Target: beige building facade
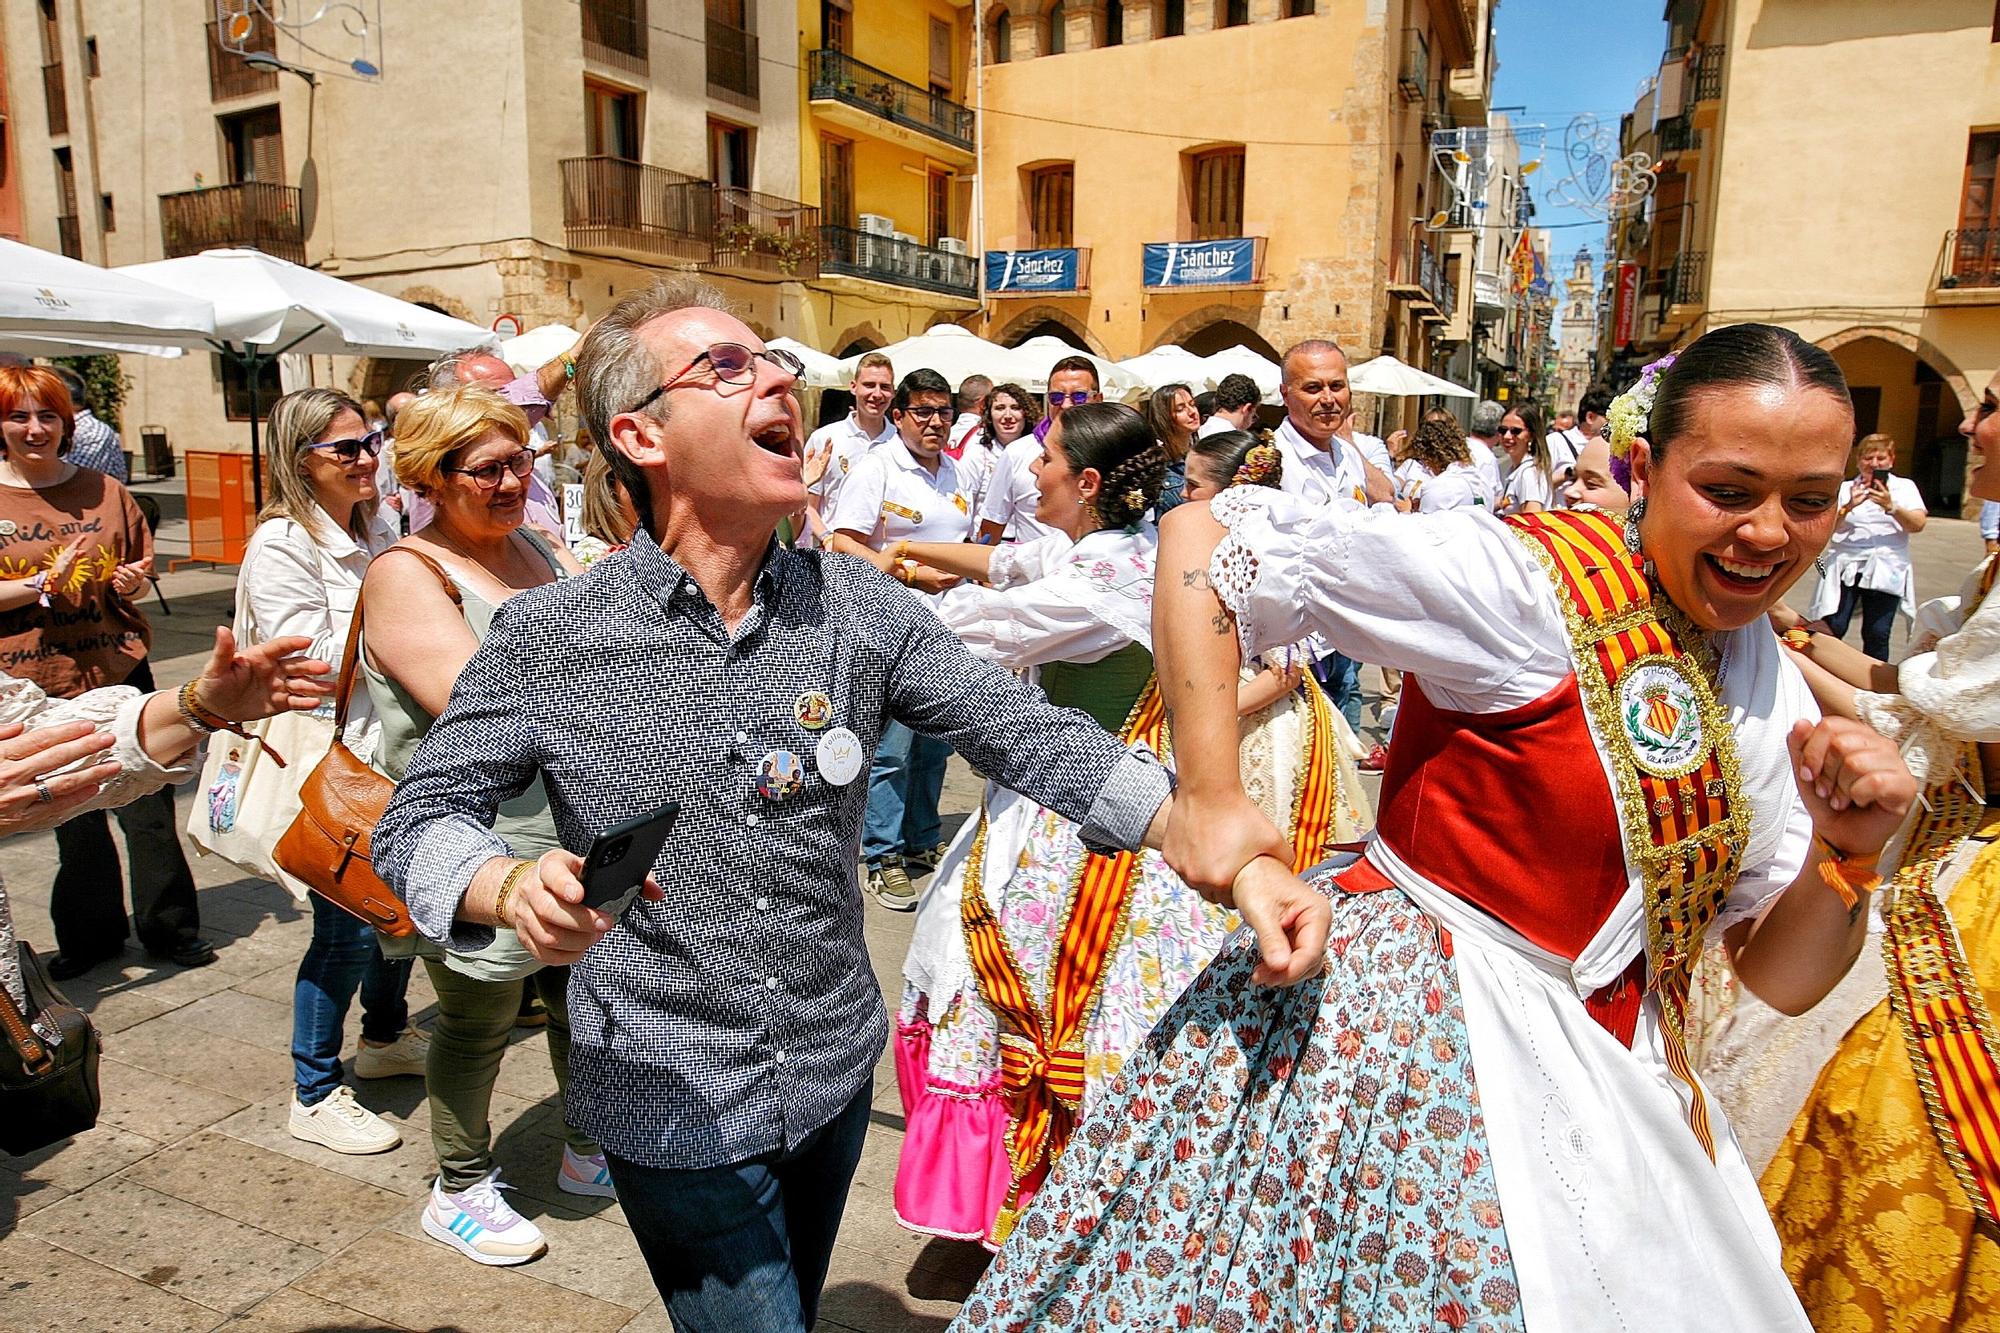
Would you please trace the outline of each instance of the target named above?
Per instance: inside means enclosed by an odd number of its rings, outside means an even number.
[[[1667,9],[1671,33],[1659,76],[1628,125],[1627,144],[1666,163],[1647,214],[1614,230],[1615,260],[1637,265],[1641,291],[1632,343],[1608,348],[1622,386],[1646,359],[1720,325],[1748,321],[1783,323],[1834,354],[1854,390],[1858,432],[1885,431],[1897,440],[1900,470],[1915,480],[1935,510],[1963,503],[1965,456],[1956,428],[2000,365],[2000,199],[1994,187],[2000,137],[2000,22],[1985,0],[1946,0],[1920,5],[1884,0],[1829,6],[1809,0],[1677,0]]]

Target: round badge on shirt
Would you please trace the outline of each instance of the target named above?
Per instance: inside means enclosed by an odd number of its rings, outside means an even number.
[[[828,695],[820,691],[807,691],[799,695],[795,701],[795,720],[801,728],[811,731],[818,731],[827,726],[831,719],[832,705]]]
[[[857,735],[846,727],[836,727],[823,735],[817,744],[815,752],[815,762],[821,777],[831,785],[844,786],[855,780],[860,774],[864,760],[864,751]]]
[[[765,755],[760,762],[757,783],[759,793],[768,800],[780,801],[788,798],[802,789],[804,775],[803,766],[797,755],[787,750],[773,750]]]

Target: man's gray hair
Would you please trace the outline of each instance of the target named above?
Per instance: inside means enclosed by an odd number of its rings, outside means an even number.
[[[1294,358],[1329,353],[1339,354],[1345,359],[1344,350],[1333,340],[1318,338],[1309,338],[1294,344],[1285,350],[1280,360],[1281,370],[1281,383],[1287,385],[1293,383],[1292,366]]]
[[[1506,410],[1500,402],[1492,400],[1482,400],[1475,405],[1470,416],[1470,432],[1476,435],[1489,438],[1497,433]]]
[[[439,390],[457,388],[462,386],[461,372],[464,362],[476,357],[494,355],[492,348],[487,346],[473,346],[458,349],[444,354],[431,362],[424,373],[424,386],[430,390]]]
[[[629,412],[659,386],[664,369],[638,330],[653,320],[682,309],[703,308],[733,313],[730,303],[717,288],[695,277],[674,276],[658,279],[648,287],[627,293],[590,327],[576,354],[576,386],[579,406],[589,435],[634,503],[640,522],[650,531],[650,491],[642,469],[612,445],[608,424],[615,416]],[[671,397],[661,393],[645,410],[645,414],[664,423],[670,416]]]

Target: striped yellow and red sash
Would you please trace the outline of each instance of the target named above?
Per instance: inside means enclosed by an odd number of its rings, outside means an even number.
[[[1689,1126],[1713,1159],[1714,1139],[1710,1115],[1686,1054],[1685,1027],[1689,983],[1706,935],[1736,880],[1749,832],[1749,809],[1741,794],[1733,732],[1715,697],[1707,639],[1670,602],[1656,596],[1616,522],[1596,512],[1546,511],[1506,520],[1552,575],[1565,616],[1582,702],[1607,750],[1627,846],[1639,860],[1645,895],[1649,986],[1660,998],[1666,1063],[1689,1091]]]
[[[1306,734],[1302,767],[1298,775],[1292,820],[1293,870],[1298,874],[1320,863],[1328,853],[1338,795],[1338,772],[1335,760],[1336,739],[1330,701],[1309,675],[1303,680],[1300,691],[1307,705]]]
[[[983,815],[966,867],[960,914],[970,961],[982,997],[998,1015],[1002,1088],[1010,1109],[1008,1146],[1012,1180],[1005,1204],[994,1224],[993,1241],[1003,1242],[1017,1215],[1023,1187],[1061,1154],[1073,1129],[1085,1090],[1083,1041],[1102,977],[1122,933],[1140,856],[1133,852],[1085,855],[1072,884],[1066,918],[1054,952],[1046,1008],[1038,1006],[982,887],[987,832]],[[1161,755],[1167,754],[1165,709],[1155,681],[1149,681],[1119,734],[1128,743],[1143,742]]]

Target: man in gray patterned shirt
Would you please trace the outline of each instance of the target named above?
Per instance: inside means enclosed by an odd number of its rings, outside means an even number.
[[[980,771],[1081,822],[1093,845],[1134,848],[1163,829],[1170,779],[1152,755],[1128,750],[1080,712],[1053,708],[1038,690],[971,656],[907,588],[853,557],[786,549],[773,540],[779,522],[804,508],[796,362],[763,346],[708,287],[682,280],[626,297],[591,329],[578,362],[585,420],[645,519],[630,546],[579,577],[508,600],[418,753],[374,837],[376,863],[428,938],[457,949],[477,948],[505,923],[548,963],[572,963],[570,1119],[604,1144],[619,1198],[679,1330],[809,1330],[868,1119],[872,1071],[887,1038],[887,1016],[865,944],[856,866],[869,756],[891,720],[948,741]],[[643,898],[616,920],[582,905],[578,855],[593,835],[674,798],[681,817]],[[521,863],[489,829],[497,806],[541,776],[566,850]]]

